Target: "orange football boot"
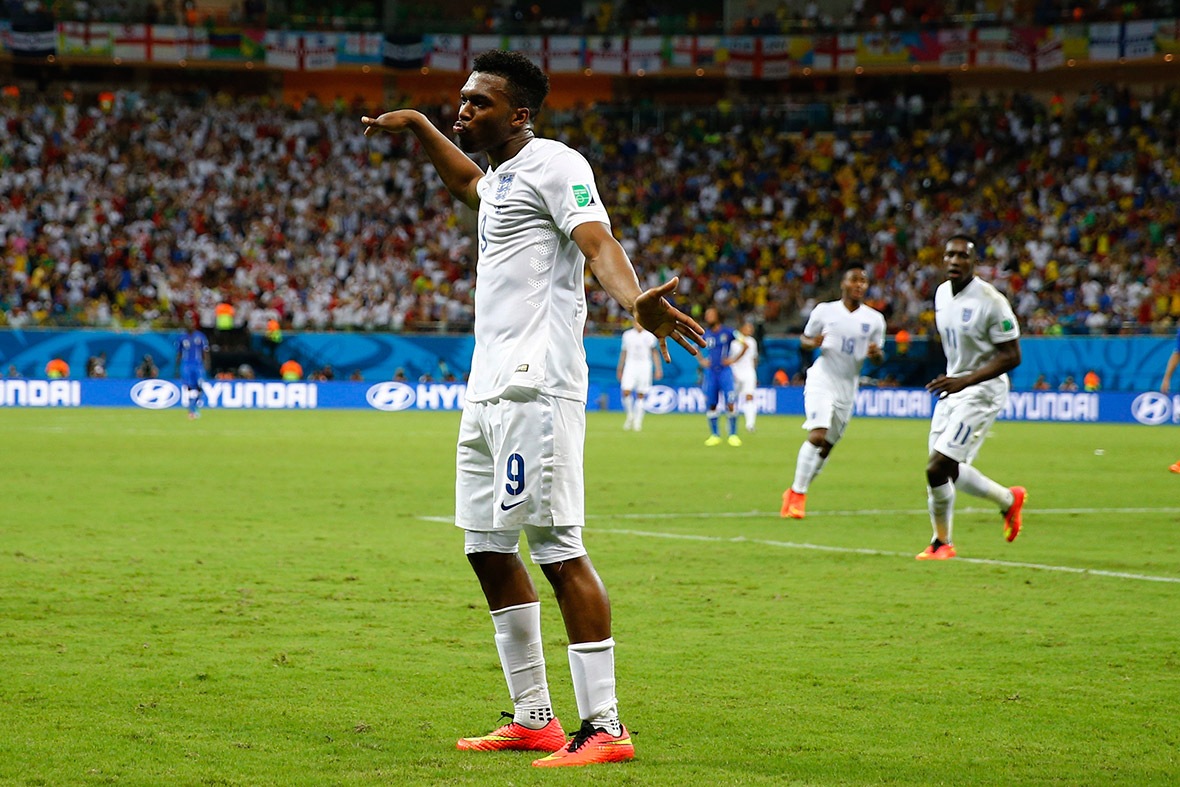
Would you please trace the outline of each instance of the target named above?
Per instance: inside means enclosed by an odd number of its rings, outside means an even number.
[[[1180,461],[1175,462],[1177,463],[1172,464],[1169,468],[1170,472],[1180,474]]]
[[[550,752],[565,744],[565,734],[558,719],[552,718],[546,726],[538,730],[531,729],[512,721],[514,715],[503,711],[501,717],[510,719],[508,723],[483,736],[459,739],[456,746],[460,750],[485,751],[541,751]]]
[[[806,494],[800,494],[793,491],[793,489],[788,489],[783,495],[783,504],[781,510],[781,517],[786,518],[790,518],[801,519],[805,517]]]
[[[921,560],[946,560],[955,557],[956,553],[952,544],[944,544],[935,549],[932,543],[922,552],[916,555],[916,559]]]
[[[1022,509],[1027,497],[1027,490],[1023,487],[1018,486],[1009,488],[1015,498],[1011,507],[1003,513],[1004,517],[1004,534],[1007,541],[1011,542],[1018,536],[1022,522]]]
[[[614,736],[602,729],[595,727],[588,721],[583,721],[582,726],[569,742],[548,756],[534,761],[532,764],[537,767],[579,766],[600,763],[621,762],[634,759],[634,749],[629,732],[623,726],[619,736]]]

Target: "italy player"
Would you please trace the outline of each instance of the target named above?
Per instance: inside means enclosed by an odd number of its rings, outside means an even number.
[[[624,332],[617,371],[625,414],[624,430],[641,431],[645,412],[644,401],[654,379],[658,381],[662,378],[662,368],[656,337],[637,324]]]
[[[700,325],[667,303],[677,279],[643,292],[625,251],[613,236],[589,163],[578,152],[557,141],[534,137],[533,122],[550,88],[546,75],[522,54],[495,50],[479,55],[459,97],[454,144],[417,110],[398,110],[363,120],[366,135],[379,131],[414,133],[452,195],[478,212],[474,350],[457,444],[456,525],[464,530],[465,550],[491,610],[495,642],[514,709],[510,720],[488,735],[459,739],[458,749],[476,751],[523,750],[550,753],[532,764],[541,768],[629,760],[635,750],[617,711],[610,599],[583,546],[584,504],[583,455],[588,374],[582,338],[587,311],[583,270],[588,263],[599,284],[656,337],[665,362],[669,337],[696,355],[694,344],[704,346]],[[521,530],[526,535],[530,553],[554,589],[568,636],[568,656],[582,728],[568,741],[551,707],[543,654],[538,593],[518,553]],[[486,174],[466,154],[483,152],[489,160]]]
[[[862,268],[851,268],[842,276],[840,300],[818,304],[811,313],[800,340],[801,347],[808,350],[820,348],[820,354],[808,370],[804,391],[805,429],[809,434],[798,451],[794,480],[783,496],[781,516],[799,519],[805,518],[806,496],[811,483],[823,468],[832,450],[842,437],[852,417],[861,369],[866,358],[878,365],[884,360],[883,350],[886,324],[882,313],[862,303],[870,282]]]
[[[199,317],[193,312],[188,315],[189,329],[176,342],[177,351],[176,364],[179,370],[182,387],[184,393],[183,398],[187,402],[189,419],[200,418],[199,408],[204,398],[203,383],[210,364],[210,348],[207,338],[199,329]]]
[[[936,324],[947,360],[947,371],[927,384],[926,389],[940,397],[934,408],[928,444],[930,453],[926,470],[928,503],[934,535],[931,544],[915,557],[922,560],[944,560],[956,556],[952,540],[954,505],[957,490],[993,501],[1002,511],[1005,538],[1012,542],[1020,532],[1026,490],[1021,486],[1004,487],[973,468],[973,462],[989,429],[1006,404],[1009,388],[1007,373],[1021,363],[1020,329],[1010,304],[996,288],[976,277],[977,244],[971,236],[959,233],[947,241],[943,257],[947,278],[935,291]]]
[[[1166,395],[1170,393],[1170,381],[1177,368],[1180,363],[1180,328],[1178,328],[1176,339],[1176,347],[1170,356],[1166,366],[1161,386],[1161,392]],[[1170,471],[1174,473],[1180,473],[1180,460],[1170,466]]]
[[[734,378],[735,400],[744,416],[747,432],[754,433],[757,411],[757,405],[754,398],[757,388],[758,345],[754,333],[754,324],[747,319],[735,335],[731,348],[730,367]]]
[[[726,409],[729,421],[729,432],[728,441],[731,446],[739,446],[743,443],[737,434],[737,420],[734,408],[734,386],[730,350],[735,334],[733,330],[723,325],[719,310],[715,307],[709,307],[705,312],[706,329],[704,336],[707,352],[699,359],[703,370],[703,386],[707,416],[711,433],[705,443],[706,447],[718,445],[722,442],[718,428],[718,420],[722,407]]]

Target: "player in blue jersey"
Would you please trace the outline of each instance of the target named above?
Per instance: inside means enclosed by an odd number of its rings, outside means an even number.
[[[207,338],[199,329],[199,322],[196,313],[190,313],[189,318],[189,330],[176,341],[177,351],[176,361],[188,406],[190,419],[199,418],[199,407],[204,395],[202,385],[210,360],[210,348]]]
[[[705,443],[708,447],[718,445],[722,442],[718,429],[718,420],[722,406],[728,411],[729,431],[728,443],[733,446],[741,446],[741,440],[737,434],[737,419],[734,403],[734,384],[731,365],[730,346],[735,339],[735,332],[723,324],[719,310],[713,306],[705,310],[706,329],[704,336],[707,349],[700,359],[703,370],[703,387],[705,395],[707,415],[711,432]]]
[[[1170,381],[1177,368],[1180,363],[1180,329],[1177,329],[1176,346],[1167,363],[1161,386],[1161,392],[1167,395],[1170,391]],[[1180,459],[1177,462],[1171,465],[1169,469],[1174,473],[1180,473]]]

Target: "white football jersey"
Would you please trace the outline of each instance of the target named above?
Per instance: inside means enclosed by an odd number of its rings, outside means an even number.
[[[592,170],[583,156],[559,141],[535,138],[513,157],[479,179],[478,254],[474,324],[475,344],[466,398],[475,402],[497,398],[512,387],[534,390],[554,396],[586,401],[589,376],[582,336],[586,318],[584,273],[585,259],[570,235],[582,223],[597,221],[609,226],[609,219],[596,188]]]
[[[995,344],[1019,339],[1020,333],[1018,322],[1006,298],[991,284],[975,277],[957,295],[953,295],[950,281],[944,282],[937,288],[935,296],[936,325],[942,339],[943,349],[947,359],[947,376],[960,377],[975,371],[987,363],[995,355]],[[998,378],[1007,386],[1007,374]]]
[[[730,365],[735,376],[756,374],[758,352],[757,341],[753,336],[747,336],[739,331],[734,334],[735,341],[730,345],[730,357],[738,356],[744,346],[746,348],[739,358]]]
[[[847,404],[854,401],[858,387],[861,368],[866,357],[870,342],[883,348],[886,326],[884,318],[880,312],[863,304],[850,313],[842,300],[820,303],[813,309],[804,330],[804,336],[813,337],[823,334],[824,340],[818,357],[807,372],[806,390],[825,390],[838,402]]]
[[[634,368],[641,369],[645,368],[650,370],[653,366],[652,351],[658,347],[658,341],[654,334],[648,331],[641,332],[633,327],[624,332],[622,336],[622,351],[624,355],[624,370]]]

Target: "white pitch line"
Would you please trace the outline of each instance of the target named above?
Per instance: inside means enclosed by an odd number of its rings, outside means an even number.
[[[596,529],[595,532],[600,532],[647,537],[737,544],[746,543],[785,548],[813,550],[840,553],[912,558],[911,554],[873,549],[838,547],[805,543],[746,538],[741,536],[728,538],[717,536],[663,533],[612,528]],[[1165,577],[1092,569],[980,558],[956,557],[954,561],[977,564],[1032,569],[1166,583],[1180,583],[1180,577]]]
[[[594,532],[601,532],[644,537],[736,544],[749,543],[776,547],[853,554],[911,558],[911,554],[866,548],[840,547],[807,543],[748,538],[743,536],[727,537],[693,534],[683,534],[612,528],[596,528]],[[1156,582],[1180,584],[1180,577],[1165,577],[1095,569],[959,556],[954,558],[956,562],[1060,572]],[[688,513],[587,515],[586,519],[664,519],[762,517],[779,516],[779,512],[692,512]],[[1148,508],[1046,509],[1029,512],[1040,514],[1135,513],[1180,513],[1180,508],[1172,507]],[[829,515],[926,514],[925,510],[910,511],[902,510],[861,510],[857,511],[825,512]],[[453,523],[454,517],[434,516],[417,516],[422,521]],[[993,509],[968,509],[959,512],[991,513]]]

